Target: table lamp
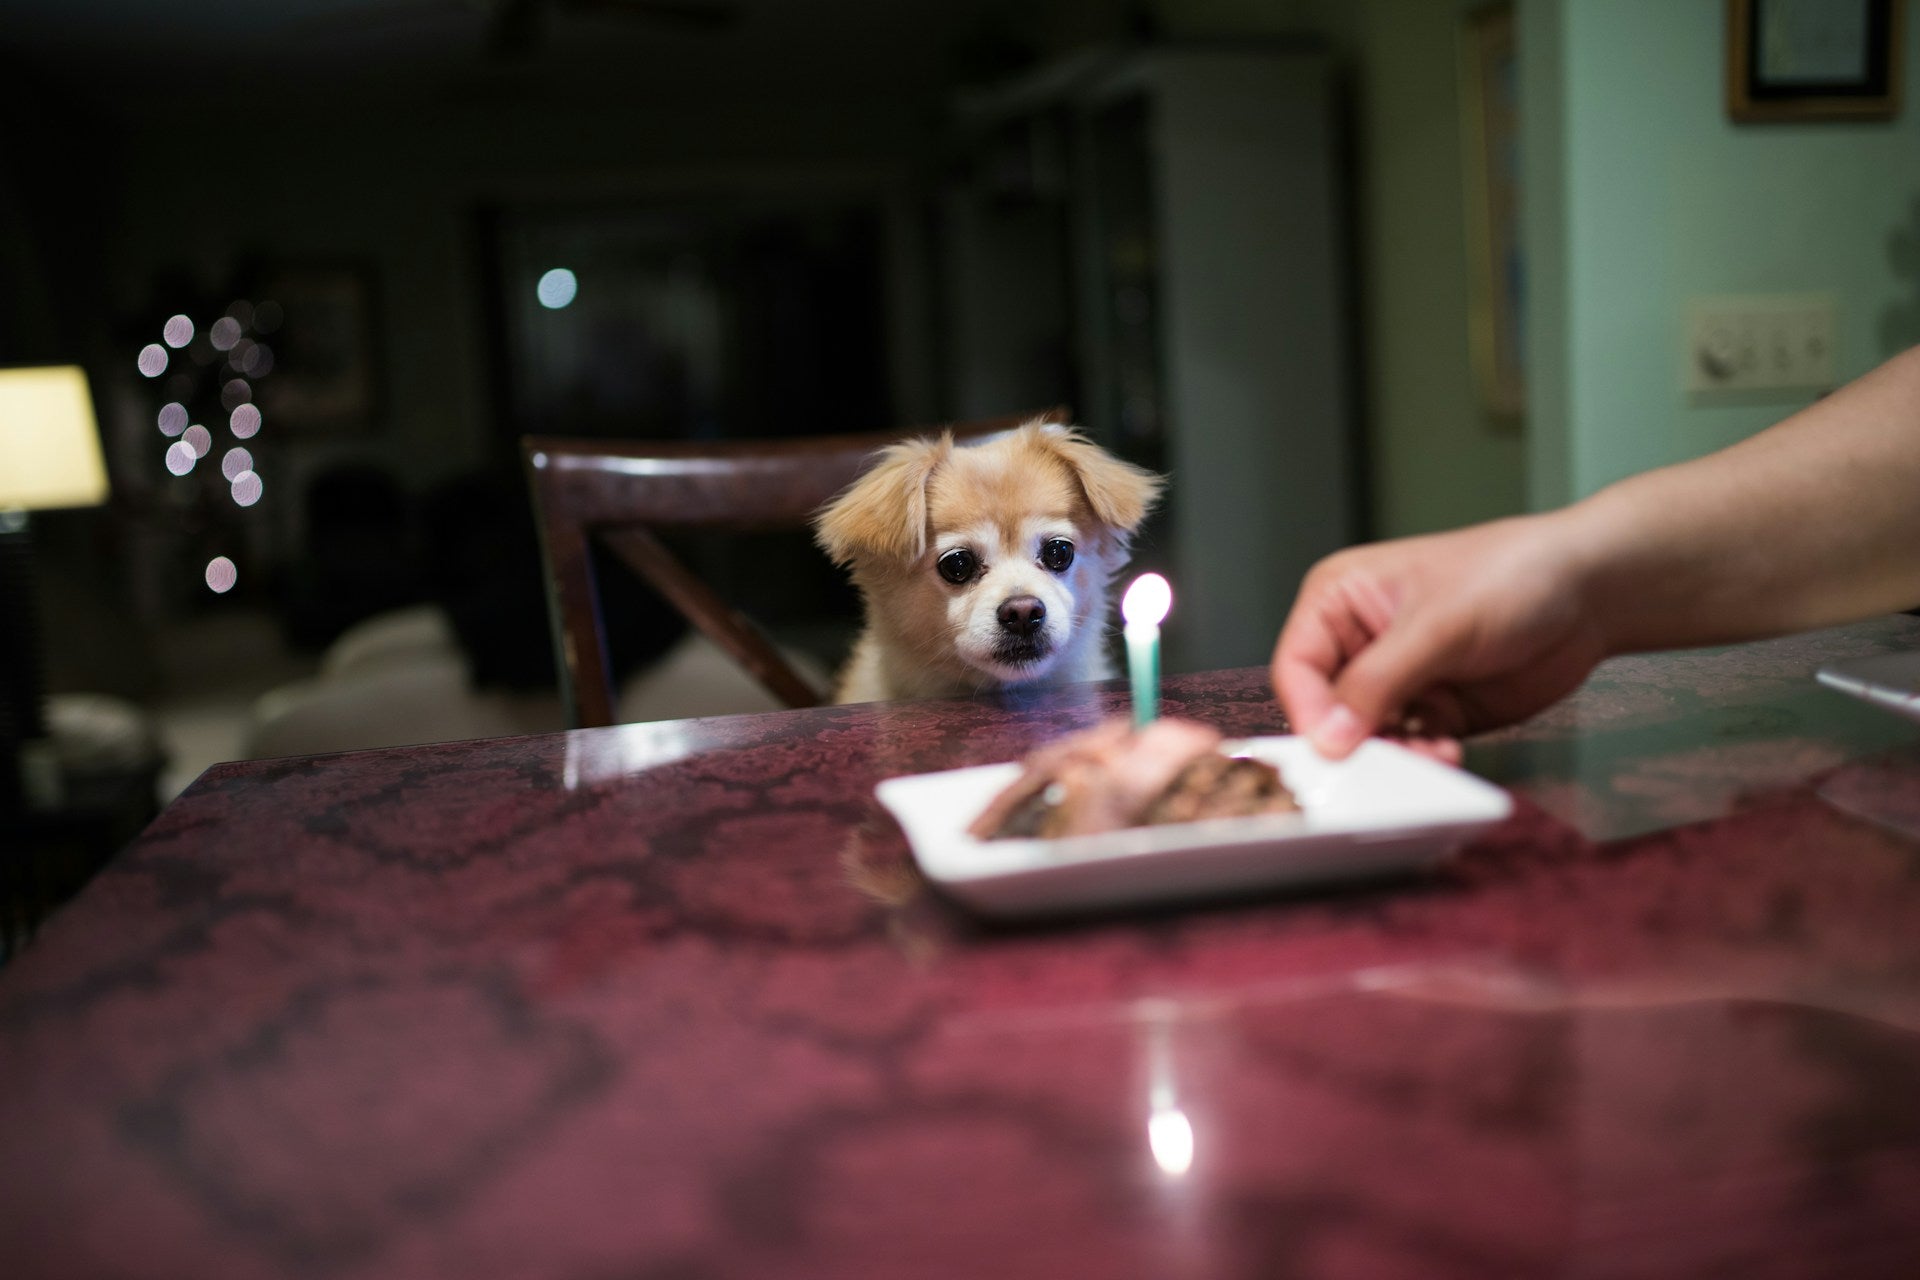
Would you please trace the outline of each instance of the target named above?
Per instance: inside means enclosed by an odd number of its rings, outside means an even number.
[[[92,401],[84,371],[76,366],[0,368],[0,813],[19,805],[32,745],[46,738],[42,668],[27,512],[99,505],[108,496],[108,483]]]

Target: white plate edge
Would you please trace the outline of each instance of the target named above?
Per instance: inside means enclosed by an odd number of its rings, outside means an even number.
[[[876,796],[905,832],[916,860],[931,879],[944,883],[1001,879],[1044,870],[1236,845],[1338,840],[1371,844],[1402,840],[1459,842],[1509,817],[1513,809],[1512,796],[1503,788],[1463,769],[1435,761],[1385,740],[1371,739],[1360,750],[1395,754],[1397,767],[1411,767],[1446,780],[1442,785],[1478,802],[1432,821],[1313,824],[1311,813],[1221,819],[1090,835],[1059,841],[1035,839],[984,841],[966,834],[965,826],[979,811],[962,814],[956,824],[929,831],[917,812],[908,810],[906,796],[959,775],[1001,773],[1010,781],[1019,774],[1020,763],[1006,761],[883,779],[875,787]],[[1259,753],[1298,749],[1274,744],[1300,742],[1295,735],[1273,735],[1226,740],[1221,749]],[[1268,834],[1262,824],[1302,825],[1295,833]],[[973,867],[956,874],[943,866],[958,854]],[[1123,841],[1124,847],[1100,850],[1099,844]],[[1093,846],[1095,851],[1079,853],[1081,841]],[[1217,838],[1224,826],[1235,839]],[[1327,762],[1335,769],[1344,762]]]

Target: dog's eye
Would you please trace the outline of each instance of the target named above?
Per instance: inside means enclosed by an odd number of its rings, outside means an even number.
[[[1040,560],[1044,567],[1055,573],[1062,572],[1072,564],[1075,554],[1074,544],[1064,538],[1052,538],[1043,543],[1040,553]]]
[[[967,548],[956,548],[941,555],[937,562],[937,568],[941,576],[950,583],[958,585],[966,583],[976,576],[978,566],[977,557]]]

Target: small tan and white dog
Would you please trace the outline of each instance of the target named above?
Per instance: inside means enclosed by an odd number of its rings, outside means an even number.
[[[1112,579],[1126,562],[1130,539],[1161,491],[1161,477],[1114,457],[1075,430],[1035,422],[970,446],[957,446],[949,434],[890,445],[858,480],[820,510],[814,521],[817,542],[835,563],[848,568],[864,600],[865,623],[835,689],[836,702],[953,696],[992,688],[1108,678],[1113,672],[1107,637]]]

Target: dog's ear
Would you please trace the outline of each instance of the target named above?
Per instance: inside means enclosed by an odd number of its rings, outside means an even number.
[[[926,487],[933,472],[953,449],[950,432],[938,438],[902,441],[880,450],[876,463],[814,516],[816,541],[834,563],[845,566],[862,557],[875,556],[909,561],[918,559],[926,549],[927,519]]]
[[[1123,534],[1133,533],[1161,494],[1164,482],[1161,476],[1115,457],[1076,430],[1055,426],[1029,428],[1039,446],[1064,462],[1079,483],[1094,517],[1105,525]]]

